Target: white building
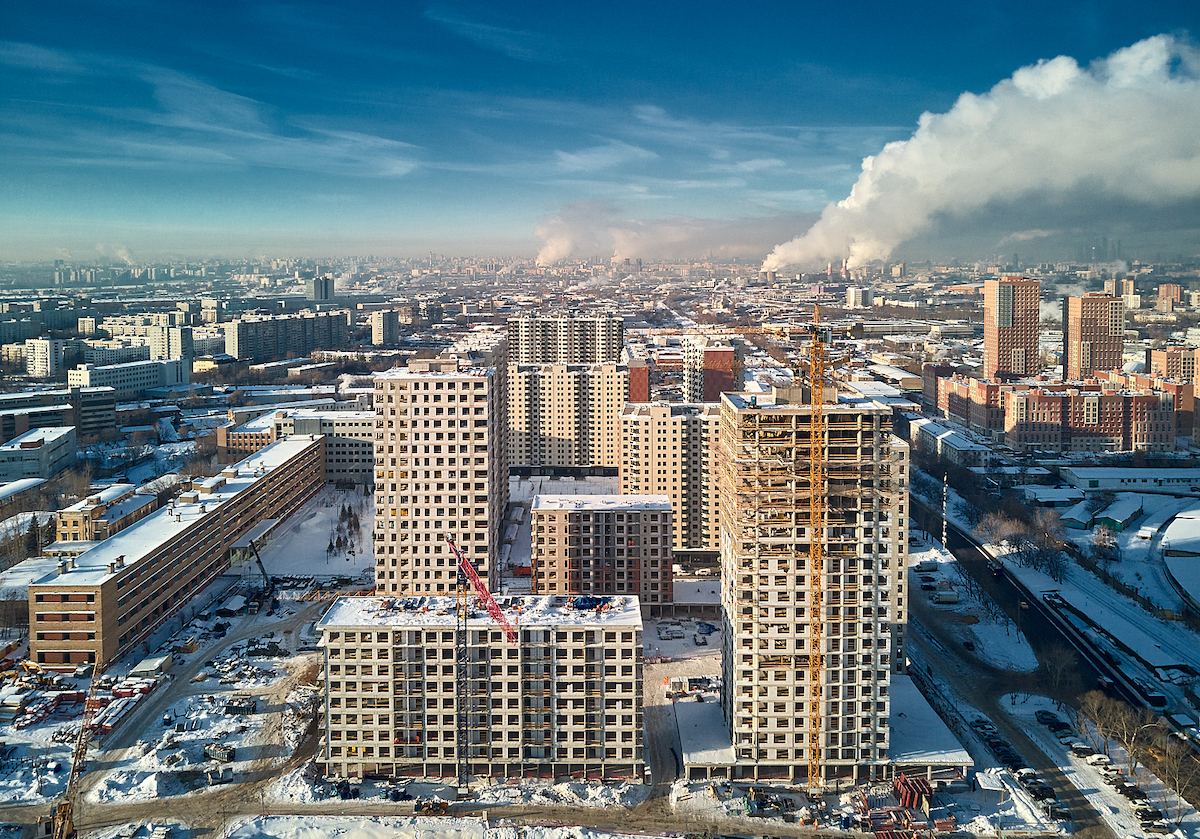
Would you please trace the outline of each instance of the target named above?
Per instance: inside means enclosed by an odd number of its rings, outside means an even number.
[[[28,478],[49,478],[74,464],[76,460],[76,432],[74,426],[58,426],[33,429],[0,446],[0,482],[8,482]]]
[[[466,696],[456,695],[456,599],[449,597],[345,597],[336,601],[318,624],[324,652],[324,704],[318,761],[327,775],[342,777],[457,777],[457,714],[466,714],[469,770],[472,776],[641,780],[644,769],[642,742],[643,717],[642,620],[636,596],[583,598],[547,597],[499,598],[499,605],[520,638],[514,645],[483,610],[468,619],[466,645],[469,658]]]
[[[29,376],[37,378],[51,378],[57,375],[63,368],[66,346],[66,341],[57,339],[41,338],[34,338],[25,340],[25,348],[26,370]]]
[[[191,368],[190,359],[181,358],[169,360],[151,360],[99,366],[84,364],[68,372],[68,387],[112,387],[116,392],[117,399],[137,398],[148,389],[189,383]]]

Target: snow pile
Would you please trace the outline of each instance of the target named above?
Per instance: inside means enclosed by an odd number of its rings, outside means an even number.
[[[518,785],[499,785],[483,788],[475,792],[475,799],[478,803],[491,805],[510,804],[535,805],[551,805],[596,808],[625,807],[629,808],[641,802],[648,795],[650,788],[644,785],[623,783],[609,784],[570,782],[556,783],[526,781]]]

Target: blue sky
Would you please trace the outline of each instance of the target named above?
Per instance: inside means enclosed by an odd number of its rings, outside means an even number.
[[[1188,42],[1200,15],[1197,3],[651,3],[286,3],[107,0],[5,4],[0,23],[0,258],[89,258],[125,247],[141,258],[206,255],[487,253],[532,256],[543,247],[547,229],[579,222],[630,231],[648,257],[690,250],[758,256],[803,231],[829,202],[845,198],[859,176],[862,158],[912,134],[922,113],[948,111],[965,90],[982,94],[1023,66],[1067,54],[1083,65],[1150,36],[1168,32]]]

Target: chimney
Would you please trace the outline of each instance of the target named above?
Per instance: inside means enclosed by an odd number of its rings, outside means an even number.
[[[64,560],[59,562],[58,567],[58,574],[62,575],[66,573],[68,569],[68,563]]]

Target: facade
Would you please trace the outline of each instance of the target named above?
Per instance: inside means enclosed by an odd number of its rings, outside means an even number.
[[[146,360],[150,360],[150,346],[143,344],[129,344],[119,338],[110,340],[90,340],[86,342],[83,358],[84,362],[95,365],[104,365],[115,364]]]
[[[157,360],[186,359],[190,361],[196,355],[192,329],[190,326],[154,326],[148,330],[147,336],[150,354],[149,358]]]
[[[531,506],[532,544],[531,548],[532,572],[531,589],[534,594],[565,595],[632,594],[639,597],[643,607],[672,602],[672,512],[670,499],[663,495],[536,495]]]
[[[83,663],[107,663],[136,648],[200,590],[229,567],[229,552],[232,544],[265,518],[285,519],[325,486],[324,437],[300,437],[281,441],[207,479],[193,479],[191,487],[175,501],[72,559],[60,561],[57,571],[29,584],[30,658],[48,669],[69,669]]]
[[[903,671],[905,662],[908,447],[891,433],[891,410],[880,402],[844,401],[824,405],[827,438],[826,523],[822,603],[814,604],[812,581],[807,572],[811,539],[809,474],[811,405],[790,403],[787,392],[773,394],[726,394],[722,397],[719,469],[723,622],[723,710],[732,735],[735,760],[732,777],[800,780],[808,774],[810,703],[819,702],[821,780],[873,777],[889,760],[890,674]],[[809,682],[813,609],[819,608],[822,639],[820,696]]]
[[[134,484],[115,484],[103,488],[79,502],[59,511],[57,515],[57,540],[61,542],[82,541],[102,541],[149,515],[159,508],[156,495],[136,494]]]
[[[620,456],[620,412],[630,398],[631,382],[646,374],[648,368],[609,364],[575,365],[550,364],[528,365],[510,364],[508,371],[508,420],[510,465],[561,466],[590,465],[617,466]]]
[[[501,598],[499,604],[519,634],[519,644],[511,644],[488,616],[469,619],[467,697],[456,696],[456,601],[449,597],[392,598],[348,597],[337,600],[318,624],[325,656],[322,731],[317,760],[326,775],[338,777],[457,777],[457,714],[467,714],[469,772],[475,777],[518,778],[641,779],[644,771],[642,746],[643,710],[642,622],[637,598],[616,596],[597,598],[535,597]]]
[[[656,402],[626,405],[621,414],[620,491],[622,495],[663,495],[670,499],[674,515],[674,551],[719,549],[718,497],[714,464],[720,425],[720,403],[692,404]]]
[[[1152,349],[1147,351],[1146,368],[1149,373],[1191,382],[1195,380],[1197,349],[1192,347],[1167,347],[1162,349]]]
[[[1038,341],[1040,318],[1040,281],[1016,277],[1006,277],[999,280],[987,280],[984,287],[984,367],[982,373],[984,379],[1032,375],[1040,371],[1040,361]]]
[[[501,524],[508,499],[508,486],[503,377],[504,366],[472,367],[468,359],[444,358],[420,361],[375,376],[376,437],[375,450],[375,524],[376,592],[381,595],[452,594],[457,590],[457,566],[445,543],[452,536],[492,591],[499,587],[498,550]]]
[[[27,478],[50,478],[76,463],[76,432],[73,426],[38,427],[12,439],[0,446],[0,482],[9,482]]]
[[[742,348],[740,342],[733,338],[689,335],[681,338],[684,361],[683,401],[688,403],[719,402],[721,393],[741,391],[742,361]]]
[[[37,378],[53,378],[63,369],[67,342],[59,339],[39,338],[32,338],[25,341],[26,355],[26,371],[29,376]]]
[[[395,310],[374,311],[370,316],[371,334],[371,343],[376,346],[387,346],[397,344],[400,338],[400,313]]]
[[[185,384],[190,380],[191,366],[190,359],[179,359],[142,361],[100,366],[84,364],[68,372],[68,385],[72,388],[86,388],[105,387],[112,388],[117,399],[127,399],[138,398],[150,389]]]
[[[1055,389],[1036,388],[1005,393],[1005,443],[1011,447],[1021,451],[1174,451],[1177,423],[1174,397],[1167,392],[1143,393],[1105,389],[1096,386],[1087,390],[1073,388]]]
[[[510,359],[514,364],[587,364],[619,361],[623,344],[624,328],[623,318],[615,314],[584,317],[552,316],[528,316],[509,318],[508,325]]]
[[[852,286],[847,289],[847,308],[868,308],[872,306],[873,296],[872,289],[854,286]]]
[[[1124,299],[1099,293],[1088,293],[1081,297],[1066,297],[1064,308],[1064,380],[1076,381],[1091,375],[1094,371],[1120,369],[1123,363],[1125,320]]]
[[[225,353],[244,363],[265,362],[283,359],[289,355],[305,356],[317,349],[333,349],[348,344],[348,314],[343,311],[239,318],[224,324],[225,336]]]

